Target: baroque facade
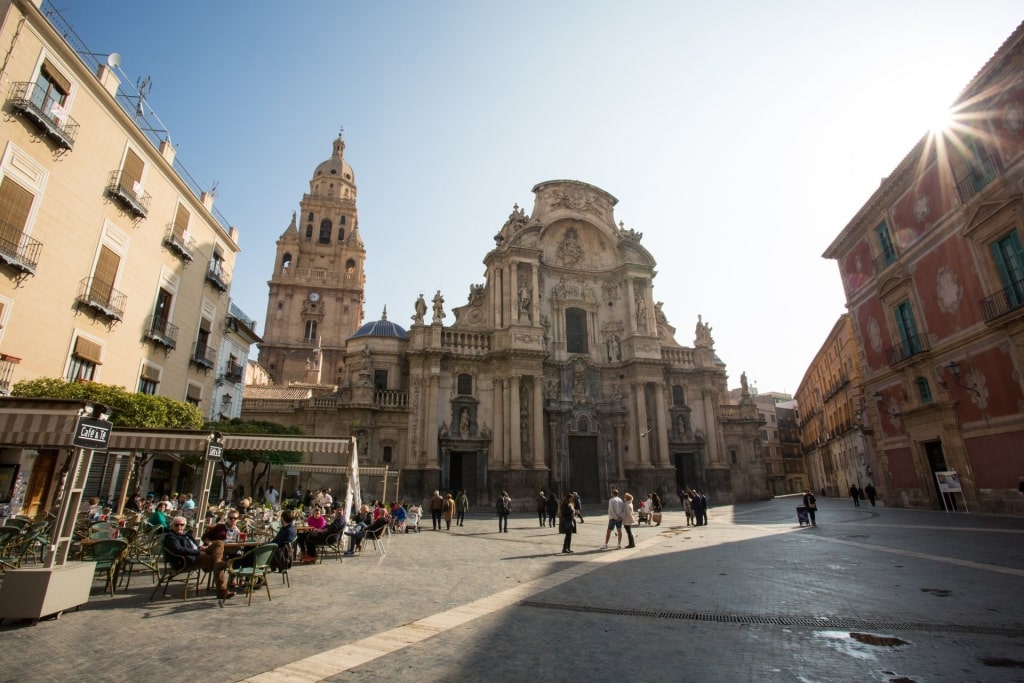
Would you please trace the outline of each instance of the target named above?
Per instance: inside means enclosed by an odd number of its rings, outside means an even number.
[[[262,355],[278,387],[248,387],[242,416],[294,424],[311,434],[356,436],[362,462],[400,470],[398,497],[418,501],[435,489],[466,489],[474,504],[489,502],[503,489],[525,505],[541,490],[578,491],[588,504],[604,500],[612,486],[640,493],[656,490],[673,500],[679,487],[703,488],[715,504],[768,497],[758,435],[761,423],[748,390],[737,405],[729,405],[725,364],[715,356],[711,327],[698,318],[693,346],[680,345],[653,292],[655,259],[642,245],[642,235],[614,221],[615,197],[587,183],[559,179],[535,185],[532,212],[515,206],[484,259],[486,281],[470,286],[466,303],[448,308],[441,292],[415,300],[409,330],[384,318],[352,329],[362,278],[362,242],[341,245],[341,237],[317,230],[324,216],[338,216],[306,210],[315,198],[303,198],[302,215],[312,218],[312,233],[292,225],[279,241]],[[332,277],[317,277],[309,268],[311,258],[338,262],[351,257],[355,278],[351,283],[331,266]],[[306,333],[312,320],[324,334],[322,340]],[[294,390],[308,386],[309,399],[294,400]],[[338,164],[343,143],[335,142],[335,156],[325,164]],[[339,302],[333,309],[309,306],[324,300]],[[354,217],[354,180],[347,215]],[[284,276],[283,263],[296,270]]]
[[[927,134],[883,182],[823,254],[838,262],[864,372],[862,390],[867,415],[876,426],[873,436],[882,475],[879,488],[885,490],[888,504],[993,511],[1024,511],[1024,500],[1016,490],[1024,465],[1024,137],[1024,28],[1021,24],[967,86],[951,109],[955,121],[947,130]]]

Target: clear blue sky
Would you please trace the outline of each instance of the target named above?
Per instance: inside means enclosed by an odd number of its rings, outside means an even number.
[[[231,296],[250,317],[264,321],[275,240],[283,231],[341,125],[358,185],[360,226],[367,250],[366,319],[377,319],[386,305],[389,319],[407,327],[417,295],[441,289],[449,306],[464,304],[471,284],[483,282],[483,258],[515,202],[530,212],[536,182],[565,178],[589,182],[617,196],[616,219],[644,234],[643,243],[659,262],[653,291],[683,345],[691,345],[698,313],[712,326],[718,354],[727,364],[732,387],[743,370],[760,391],[795,391],[809,363],[845,306],[838,268],[820,255],[874,190],[1024,18],[1020,0],[964,2],[937,0],[830,2],[535,1],[499,2],[181,1],[163,2],[57,0],[66,18],[93,52],[119,52],[128,80],[151,77],[149,102],[171,134],[179,159],[204,188],[218,183],[217,207],[242,233]]]

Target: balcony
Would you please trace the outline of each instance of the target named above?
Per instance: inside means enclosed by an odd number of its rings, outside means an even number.
[[[977,159],[976,163],[971,164],[966,174],[957,180],[956,188],[960,201],[965,204],[973,197],[982,190],[1000,174],[1000,167],[997,159],[994,155],[985,154]]]
[[[408,392],[391,390],[377,390],[374,394],[374,405],[383,408],[401,408],[403,409],[408,407]]]
[[[12,375],[13,375],[14,365],[19,364],[22,359],[6,354],[0,353],[0,395],[9,395]]]
[[[881,275],[886,269],[897,261],[897,255],[893,252],[879,254],[873,260],[876,275]]]
[[[22,230],[0,220],[0,261],[23,273],[34,275],[38,262],[42,244],[24,234]]]
[[[49,139],[60,149],[69,150],[73,147],[80,125],[64,112],[61,104],[48,98],[46,88],[39,84],[28,82],[17,82],[12,84],[9,101],[13,110],[31,120],[42,134]]]
[[[217,289],[223,293],[225,293],[229,290],[231,277],[229,272],[225,267],[223,262],[215,259],[211,261],[206,273],[206,279]]]
[[[888,363],[890,366],[895,365],[914,356],[930,350],[930,343],[928,339],[925,335],[914,335],[907,338],[907,340],[888,349],[887,351]]]
[[[224,378],[227,382],[234,383],[238,383],[242,382],[244,371],[244,369],[242,365],[236,363],[228,362],[225,369]]]
[[[1024,306],[1024,281],[1019,281],[1008,287],[984,299],[981,303],[985,322],[990,322],[1008,313]]]
[[[193,349],[193,352],[190,358],[190,362],[208,371],[214,368],[213,352],[205,342],[196,342]]]
[[[149,317],[146,322],[146,328],[145,337],[161,345],[170,350],[176,349],[176,342],[178,334],[178,327],[170,323],[166,319],[154,315]]]
[[[107,188],[108,194],[120,204],[124,210],[136,218],[145,218],[148,213],[151,197],[148,193],[143,191],[140,184],[125,177],[122,170],[116,170],[111,172]]]
[[[108,283],[94,277],[88,277],[81,281],[76,302],[92,309],[101,316],[114,320],[121,321],[123,317],[127,298],[125,294],[114,288]]]
[[[190,236],[186,230],[179,234],[176,230],[176,225],[172,223],[167,226],[167,230],[163,242],[163,244],[187,263],[193,262],[196,246],[196,240]]]

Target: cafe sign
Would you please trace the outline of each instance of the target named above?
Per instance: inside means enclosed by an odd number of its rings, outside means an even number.
[[[222,442],[211,440],[207,448],[206,459],[209,461],[223,461],[223,452],[224,446]]]
[[[107,449],[111,431],[113,425],[109,421],[83,417],[78,417],[72,444],[78,447],[102,451]]]

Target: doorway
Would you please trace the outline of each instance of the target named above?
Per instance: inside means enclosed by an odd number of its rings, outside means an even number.
[[[23,503],[21,514],[32,517],[41,511],[46,509],[47,498],[50,491],[57,462],[57,455],[52,452],[39,452],[29,475],[29,480]]]
[[[478,479],[477,456],[476,452],[468,451],[453,451],[449,455],[448,489],[455,493],[464,489],[471,505],[475,505],[477,501],[477,483]]]
[[[955,494],[942,492],[939,487],[938,480],[934,473],[939,472],[949,471],[944,456],[941,441],[932,441],[922,443],[927,458],[930,472],[931,483],[934,488],[939,505],[939,509],[957,510],[955,497]]]
[[[568,436],[569,460],[569,468],[567,480],[567,490],[563,493],[578,492],[583,503],[601,503],[604,498],[601,493],[600,482],[601,471],[599,465],[599,460],[597,436]],[[607,481],[608,473],[604,472]],[[606,461],[605,467],[609,466]]]
[[[681,452],[672,454],[676,471],[676,491],[683,490],[703,488],[703,484],[699,475],[699,464],[697,454],[690,452]]]

